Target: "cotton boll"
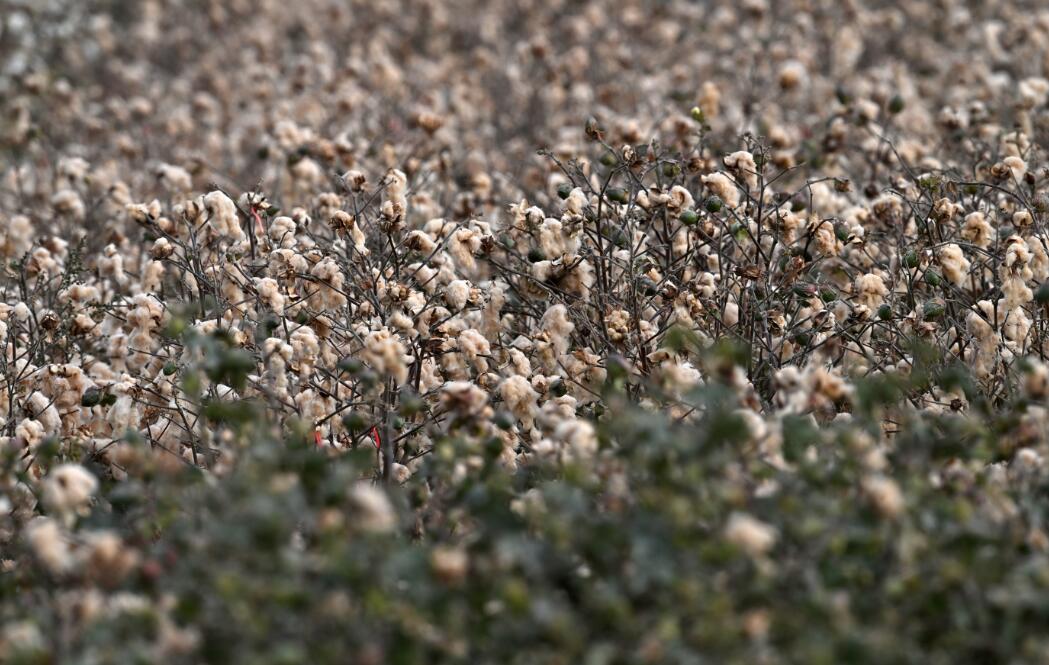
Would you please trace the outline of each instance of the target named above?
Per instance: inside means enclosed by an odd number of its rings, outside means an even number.
[[[35,449],[44,439],[46,434],[44,425],[35,419],[30,418],[26,418],[19,422],[15,429],[15,436],[19,439],[25,442],[26,446],[31,450]]]
[[[210,227],[217,235],[235,240],[244,240],[244,233],[239,220],[236,204],[224,193],[220,191],[212,191],[202,198],[201,206],[206,213],[205,219]]]
[[[520,420],[525,429],[531,429],[534,425],[534,418],[537,411],[539,395],[533,388],[525,376],[515,375],[504,380],[500,386],[500,396],[515,417]]]
[[[540,325],[549,335],[554,348],[559,355],[568,352],[570,336],[575,329],[575,325],[568,317],[567,308],[562,304],[556,304],[549,307],[543,315]]]
[[[881,515],[890,519],[896,518],[901,514],[905,507],[904,499],[899,487],[891,478],[879,475],[872,475],[863,479],[862,486],[864,492]]]
[[[466,305],[469,299],[471,290],[470,283],[464,280],[455,280],[448,284],[444,290],[444,298],[451,308],[456,311],[462,310]]]
[[[58,214],[66,216],[78,221],[84,219],[86,212],[86,206],[78,193],[71,189],[64,189],[55,193],[51,199],[51,205]]]
[[[70,571],[75,564],[72,540],[59,523],[49,517],[36,517],[27,526],[25,532],[26,540],[35,557],[53,574],[59,575]]]
[[[579,419],[571,419],[563,422],[556,427],[553,434],[553,438],[560,441],[564,444],[566,457],[570,459],[581,460],[593,457],[598,449],[598,440],[593,426],[587,421]]]
[[[993,240],[994,232],[984,213],[977,211],[971,213],[965,217],[965,221],[961,233],[962,238],[980,248],[987,248]]]
[[[42,483],[41,500],[46,509],[69,522],[77,515],[86,514],[93,496],[98,487],[98,479],[78,464],[63,464],[53,468]]]
[[[962,287],[969,278],[970,262],[966,259],[960,246],[954,243],[949,243],[939,248],[937,252],[939,262],[947,279],[957,286]]]
[[[884,297],[888,294],[888,290],[881,276],[874,273],[869,273],[858,277],[855,283],[856,297],[860,304],[865,306],[872,312],[877,310],[884,302]]]
[[[488,400],[487,394],[477,386],[467,381],[450,381],[443,385],[441,391],[441,399],[444,407],[462,417],[477,416],[486,408]]]
[[[386,533],[394,530],[397,525],[397,517],[393,507],[386,493],[382,490],[368,483],[360,482],[352,485],[348,493],[348,501],[352,511],[353,525],[363,531],[375,533]]]
[[[722,173],[713,173],[708,175],[702,176],[701,180],[706,186],[711,193],[721,199],[727,207],[734,209],[738,208],[740,204],[740,194],[735,183],[729,177]]]
[[[724,529],[724,535],[727,541],[738,547],[752,557],[758,557],[764,555],[772,549],[779,538],[775,528],[745,513],[736,512],[731,515]]]
[[[165,189],[170,193],[174,195],[184,195],[188,193],[192,190],[192,179],[188,171],[178,166],[163,163],[158,165],[155,172],[158,180]]]
[[[475,369],[480,373],[484,373],[488,371],[489,366],[487,356],[491,356],[491,349],[488,340],[476,330],[472,329],[468,329],[459,334],[458,345],[460,350],[469,362],[474,365]]]
[[[737,181],[745,184],[747,188],[754,192],[758,187],[758,169],[753,154],[747,151],[738,151],[724,157],[724,164],[731,170],[736,177]],[[731,207],[736,207],[728,203],[728,199],[723,196],[721,198]],[[703,182],[707,182],[706,177]]]
[[[49,399],[39,391],[34,391],[29,397],[26,402],[26,411],[37,421],[43,426],[45,435],[54,435],[60,432],[61,428],[61,419],[57,410],[54,405],[52,400]]]
[[[403,343],[387,327],[380,330],[369,332],[364,339],[364,347],[361,352],[361,356],[364,361],[382,375],[387,375],[392,377],[398,386],[402,385],[408,381],[409,363],[413,362],[413,358],[406,353]]]

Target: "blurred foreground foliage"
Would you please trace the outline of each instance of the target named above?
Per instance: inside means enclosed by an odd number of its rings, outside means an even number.
[[[617,372],[610,372],[599,429],[602,451],[584,465],[536,461],[511,472],[498,462],[499,447],[451,433],[438,442],[423,468],[404,486],[369,485],[376,453],[366,448],[333,457],[313,445],[304,430],[275,435],[255,404],[226,403],[211,416],[243,443],[237,461],[225,475],[144,459],[123,481],[105,480],[91,513],[81,518],[76,534],[113,529],[141,555],[130,570],[107,576],[105,562],[91,562],[63,576],[38,565],[8,565],[0,578],[3,662],[502,663],[1040,663],[1049,658],[1049,640],[1040,629],[1049,618],[1049,542],[1045,534],[1047,477],[1038,465],[995,463],[1011,456],[1009,414],[985,422],[977,415],[907,411],[906,394],[914,381],[965,381],[965,371],[932,365],[906,379],[882,377],[860,385],[854,418],[820,425],[799,416],[781,421],[785,464],[775,465],[751,453],[750,431],[729,390],[712,382],[691,395],[699,420],[685,424],[631,404]],[[889,410],[898,413],[898,433],[882,478],[900,490],[898,503],[871,490],[870,440]],[[463,477],[455,461],[476,454],[484,461]],[[3,554],[14,562],[30,562],[29,547]],[[713,353],[710,362],[735,362],[732,348]],[[733,515],[753,527],[730,533]],[[1023,413],[1022,400],[997,413]],[[21,528],[6,517],[3,528]]]

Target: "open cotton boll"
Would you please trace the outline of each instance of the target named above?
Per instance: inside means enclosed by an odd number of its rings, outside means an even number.
[[[25,530],[26,541],[36,558],[53,574],[59,575],[70,571],[74,566],[76,561],[71,537],[56,520],[46,517],[35,517],[27,526]]]
[[[732,209],[738,208],[740,204],[740,193],[734,181],[723,173],[718,173],[720,172],[702,176],[701,180],[710,192],[722,200],[726,206]]]
[[[98,487],[98,480],[82,466],[75,464],[62,464],[51,470],[42,482],[41,501],[45,508],[67,522],[71,522],[77,515],[85,514]]]
[[[353,526],[363,531],[375,533],[382,533],[389,532],[395,529],[397,525],[397,515],[385,491],[371,484],[362,481],[351,486],[347,494],[349,505],[353,512],[351,517]]]
[[[525,429],[531,429],[534,424],[534,418],[538,410],[538,403],[539,395],[533,388],[526,377],[521,375],[514,375],[504,380],[500,386],[500,396],[515,417],[520,420]]]
[[[745,513],[737,512],[731,515],[724,529],[724,536],[727,541],[738,547],[752,557],[762,556],[770,551],[778,541],[778,534],[775,528]]]

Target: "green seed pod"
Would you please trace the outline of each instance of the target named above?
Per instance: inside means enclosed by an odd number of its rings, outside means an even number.
[[[904,264],[907,268],[914,268],[918,267],[919,263],[919,258],[916,252],[912,250],[906,253],[903,258]]]
[[[561,397],[568,393],[568,389],[565,383],[562,379],[558,379],[549,385],[549,392],[555,397]]]
[[[338,365],[339,369],[354,375],[365,369],[363,363],[357,358],[347,356],[339,360]]]
[[[796,295],[806,298],[811,298],[817,294],[817,288],[814,284],[800,283],[794,284],[793,290]]]
[[[600,160],[601,164],[607,167],[611,167],[616,165],[619,160],[613,152],[609,151],[603,154]]]
[[[169,376],[173,375],[177,370],[177,365],[173,362],[169,362],[164,365],[163,370],[164,375]]]
[[[925,319],[931,319],[938,318],[944,314],[944,306],[942,303],[934,301],[928,301],[923,306],[923,315]]]
[[[97,405],[100,403],[102,394],[98,388],[88,388],[83,394],[81,400],[81,405],[89,408]]]
[[[367,420],[363,414],[355,411],[351,411],[342,417],[342,421],[347,430],[354,432],[362,430],[367,425]]]
[[[889,103],[888,108],[889,112],[894,115],[899,114],[903,110],[905,106],[905,102],[901,96],[897,94],[892,97]]]
[[[884,320],[888,320],[892,318],[892,310],[889,304],[882,304],[878,309],[877,313],[880,319]]]
[[[513,416],[503,409],[494,414],[493,419],[493,423],[500,429],[506,431],[512,428],[515,422]]]
[[[606,190],[606,195],[611,201],[622,204],[626,204],[629,200],[629,194],[624,188],[613,187]]]
[[[1034,298],[1037,303],[1043,305],[1049,303],[1049,282],[1043,282],[1036,290],[1034,294]]]
[[[545,254],[538,248],[534,247],[529,249],[527,257],[530,263],[536,263],[545,260]]]
[[[697,213],[693,209],[689,209],[682,212],[679,216],[681,223],[687,226],[692,226],[698,223],[699,218]]]
[[[716,213],[721,211],[723,204],[720,198],[716,196],[710,196],[706,201],[705,206],[707,211],[711,213]]]
[[[558,196],[563,200],[568,198],[573,188],[571,184],[566,182],[567,183],[562,183],[558,186],[557,191]]]
[[[820,296],[823,301],[827,303],[832,302],[837,299],[837,292],[829,287],[824,287],[820,292]]]
[[[676,163],[666,162],[662,164],[662,171],[664,176],[672,178],[677,176],[681,171],[680,167]]]
[[[937,287],[943,284],[943,278],[936,272],[932,270],[925,272],[924,279],[930,286]]]

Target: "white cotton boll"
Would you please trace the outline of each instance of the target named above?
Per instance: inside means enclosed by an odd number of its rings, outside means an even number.
[[[26,303],[19,301],[12,309],[11,314],[17,322],[24,323],[30,318],[30,310]]]
[[[1017,156],[1009,156],[1002,160],[1002,164],[1008,169],[1012,179],[1018,183],[1022,183],[1023,179],[1027,172],[1027,166],[1023,159]]]
[[[57,213],[67,216],[75,220],[80,220],[84,218],[86,211],[86,207],[80,196],[76,191],[69,189],[62,189],[54,194],[51,199],[51,205]]]
[[[945,277],[954,284],[959,287],[963,286],[969,277],[970,263],[965,257],[960,245],[951,243],[943,246],[937,250],[938,259],[943,270]]]
[[[488,397],[486,392],[477,386],[467,381],[449,381],[441,387],[441,401],[445,408],[461,416],[477,416],[487,407]]]
[[[399,387],[408,381],[409,363],[413,362],[413,358],[406,353],[405,348],[400,339],[387,328],[370,332],[365,336],[364,347],[361,352],[362,360],[382,375],[391,376]]]
[[[392,504],[384,491],[368,483],[360,482],[351,486],[348,495],[349,504],[353,512],[354,526],[366,532],[381,533],[393,531],[397,525],[397,517]]]
[[[386,223],[383,227],[389,230],[400,227],[404,220],[407,208],[407,200],[406,196],[407,186],[407,177],[402,171],[394,169],[389,172],[386,177],[386,199],[381,206],[381,211]]]
[[[184,168],[174,165],[163,163],[156,167],[156,176],[162,186],[172,194],[179,194],[184,195],[190,192],[193,188],[191,175]]]
[[[882,516],[892,519],[900,515],[905,507],[904,497],[897,483],[890,478],[880,475],[872,475],[862,479],[862,489],[876,509]]]
[[[314,292],[310,298],[311,304],[318,309],[337,309],[343,307],[346,303],[346,298],[342,291],[345,285],[345,278],[337,263],[330,257],[326,257],[313,266],[309,273],[317,280],[309,286]]]
[[[32,417],[42,425],[46,435],[53,435],[59,433],[61,429],[61,418],[57,410],[51,400],[39,391],[34,391],[27,400],[26,405],[26,409]]]
[[[155,293],[160,290],[163,277],[165,273],[165,265],[159,261],[154,260],[147,263],[142,273],[141,284],[142,291],[146,293]]]
[[[738,304],[732,301],[726,302],[724,310],[722,314],[722,320],[725,326],[730,327],[736,326],[739,321],[739,308]]]
[[[98,266],[99,274],[105,277],[109,277],[119,285],[123,285],[127,282],[127,278],[124,268],[124,259],[119,249],[113,244],[109,244],[103,250],[103,254],[98,260]]]
[[[803,63],[797,60],[789,60],[781,65],[778,74],[778,80],[780,87],[786,90],[791,90],[802,85],[807,81],[808,73]]]
[[[25,442],[30,451],[34,449],[44,440],[46,434],[44,425],[35,419],[25,418],[17,424],[15,431],[15,436]]]
[[[392,466],[392,477],[395,482],[402,484],[406,482],[411,477],[412,473],[408,466],[395,462]]]
[[[856,297],[860,304],[865,306],[872,312],[878,309],[884,302],[884,298],[888,293],[888,289],[885,284],[883,279],[878,275],[873,273],[869,273],[858,277],[855,282]]]
[[[75,464],[63,464],[51,470],[42,483],[41,501],[47,510],[67,519],[86,513],[98,486],[98,480],[82,466]]]
[[[733,512],[724,528],[724,535],[727,541],[738,547],[751,556],[757,557],[765,554],[773,548],[778,539],[778,534],[775,528],[747,514],[739,512]]]
[[[268,236],[277,248],[282,248],[286,249],[294,247],[297,241],[295,236],[296,230],[296,224],[290,217],[284,216],[278,216],[271,221],[268,233]]]
[[[1049,95],[1049,80],[1041,77],[1031,77],[1022,80],[1018,83],[1017,88],[1020,106],[1029,109],[1044,106]]]
[[[965,222],[961,231],[962,238],[980,248],[987,248],[993,240],[994,232],[984,213],[977,211],[971,213],[965,217]]]
[[[444,290],[444,299],[455,312],[463,309],[469,300],[471,287],[469,282],[465,280],[455,280],[448,284]]]
[[[459,349],[470,363],[472,364],[479,373],[483,373],[487,372],[489,366],[487,356],[490,356],[491,350],[489,342],[481,333],[474,329],[468,329],[460,333],[458,340]]]
[[[521,375],[515,375],[504,380],[500,386],[500,395],[507,407],[526,429],[531,429],[534,424],[534,418],[537,411],[539,395],[532,387],[527,378]]]
[[[304,188],[308,188],[322,183],[324,179],[324,172],[314,159],[307,158],[303,158],[296,161],[289,169],[292,176],[298,186]]]
[[[694,200],[692,194],[686,189],[679,185],[675,185],[670,189],[667,205],[668,210],[673,214],[677,214],[694,206]]]
[[[236,204],[224,193],[220,191],[213,191],[203,196],[201,205],[207,213],[208,226],[214,230],[216,234],[236,240],[244,239],[244,233],[239,220]]]
[[[421,253],[427,255],[431,254],[435,250],[437,246],[436,242],[426,232],[419,230],[413,230],[405,237],[405,245],[410,249]]]
[[[71,570],[75,562],[72,540],[57,521],[47,517],[35,517],[27,526],[25,530],[26,540],[35,557],[53,574],[62,574]]]
[[[753,191],[758,188],[758,179],[757,166],[753,154],[748,151],[738,151],[727,155],[724,159],[724,163],[734,174],[738,182],[745,184],[747,188]]]
[[[307,377],[312,373],[320,352],[320,342],[314,330],[307,326],[301,326],[291,333],[289,341],[293,349],[293,357],[299,365],[300,376]]]
[[[589,203],[586,196],[580,187],[573,188],[563,203],[563,208],[564,212],[574,215],[582,215],[584,209]]]
[[[556,258],[562,256],[566,250],[565,244],[562,232],[563,228],[562,221],[550,218],[544,221],[540,227],[539,232],[539,248],[547,258]]]
[[[740,203],[740,193],[736,185],[731,178],[722,173],[718,172],[703,176],[701,179],[711,193],[721,199],[727,207],[734,209],[739,207]]]
[[[31,220],[26,215],[15,215],[9,219],[5,228],[0,228],[0,253],[6,258],[15,258],[26,254],[32,247],[35,234]]]
[[[583,460],[592,457],[598,452],[598,441],[596,433],[592,425],[587,421],[579,419],[571,419],[563,422],[556,427],[552,437],[562,442],[566,448],[566,454],[569,459]]]
[[[566,306],[562,304],[556,304],[549,307],[544,314],[540,323],[541,328],[547,332],[556,351],[559,355],[568,352],[570,336],[576,327],[569,318]]]

